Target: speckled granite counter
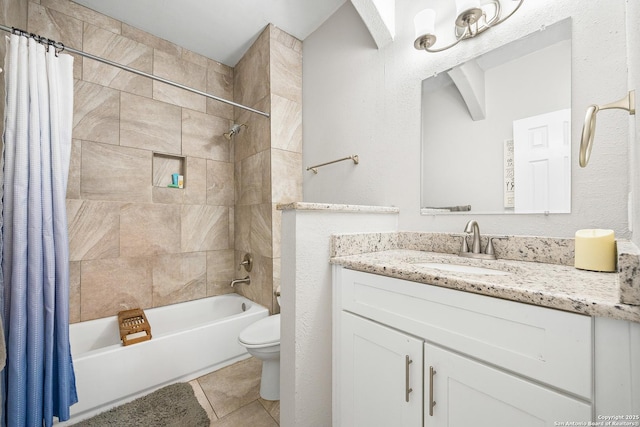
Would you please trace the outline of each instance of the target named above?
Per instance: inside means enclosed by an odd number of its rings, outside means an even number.
[[[291,202],[293,203],[277,204],[277,210],[316,210],[323,211],[346,212],[356,212],[379,213],[399,213],[399,208],[395,207],[371,206],[356,205],[323,203],[307,202]]]
[[[548,239],[522,238],[531,245],[527,248],[519,244],[518,238],[512,236],[504,242],[495,241],[498,260],[480,260],[455,256],[458,247],[453,244],[461,239],[455,235],[420,233],[383,233],[381,234],[343,235],[332,237],[331,262],[351,269],[506,299],[588,315],[640,322],[640,306],[620,303],[619,274],[594,272],[579,270],[567,264],[570,257],[572,262],[572,239]],[[488,275],[446,271],[418,265],[425,262],[475,266],[493,269],[511,273],[507,275]],[[498,243],[503,243],[501,248],[503,257],[499,252]],[[503,259],[510,254],[514,259]],[[423,242],[416,246],[417,241]]]

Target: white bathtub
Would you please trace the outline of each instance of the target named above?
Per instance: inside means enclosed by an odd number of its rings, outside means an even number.
[[[238,344],[238,335],[247,326],[269,314],[267,309],[237,294],[229,294],[145,310],[152,332],[152,340],[126,346],[121,346],[117,316],[78,323],[70,325],[70,338],[79,402],[71,407],[70,424],[135,398],[168,384],[180,381],[188,381],[248,357],[246,349]]]

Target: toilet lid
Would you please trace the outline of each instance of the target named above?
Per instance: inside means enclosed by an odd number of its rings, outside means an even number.
[[[266,345],[279,344],[280,340],[280,314],[276,314],[262,319],[248,326],[239,334],[239,341],[246,345]]]

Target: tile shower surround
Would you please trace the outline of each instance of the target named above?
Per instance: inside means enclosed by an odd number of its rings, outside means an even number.
[[[67,197],[70,246],[71,289],[70,320],[74,322],[109,316],[125,308],[158,306],[231,292],[229,281],[245,274],[236,267],[245,251],[253,253],[256,264],[251,285],[237,290],[260,303],[272,307],[272,291],[279,281],[279,214],[274,204],[301,199],[301,43],[270,24],[234,69],[67,0],[37,0],[28,2],[26,30],[60,41],[64,44],[273,114],[271,120],[95,61],[74,56],[74,107],[73,140]],[[153,153],[185,158],[185,188],[181,190],[153,185]],[[250,126],[230,143],[222,136],[234,121]],[[24,23],[7,20],[6,24],[24,28]],[[10,0],[0,0],[5,10]]]
[[[235,159],[235,242],[236,260],[238,264],[246,251],[253,255],[254,269],[251,273],[252,282],[249,286],[239,285],[238,292],[279,312],[273,292],[279,284],[280,268],[280,243],[281,213],[276,210],[276,205],[284,201],[290,202],[302,199],[302,84],[301,80],[302,70],[301,42],[270,25],[258,38],[234,68],[234,101],[271,113],[270,119],[242,110],[236,110],[236,123],[244,123],[248,126],[234,137]],[[238,277],[244,277],[245,273],[243,269]]]

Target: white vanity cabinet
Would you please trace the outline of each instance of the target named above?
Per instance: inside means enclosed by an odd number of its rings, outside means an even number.
[[[346,312],[341,312],[341,325],[343,329],[341,336],[341,391],[343,398],[342,407],[346,410],[341,414],[342,426],[419,426],[422,421],[422,375],[423,341],[414,337]]]
[[[346,427],[405,426],[476,426],[480,427],[519,426],[553,426],[566,421],[587,422],[593,420],[593,321],[590,317],[501,299],[350,270],[334,265],[333,425]],[[406,395],[407,387],[413,390]]]

